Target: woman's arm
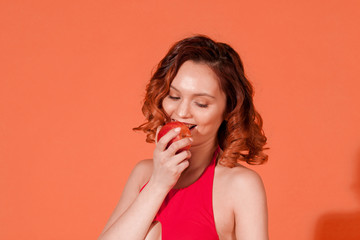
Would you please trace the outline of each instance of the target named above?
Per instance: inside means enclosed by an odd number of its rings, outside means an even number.
[[[152,187],[150,182],[140,193],[141,184],[145,183],[141,176],[148,175],[147,170],[151,166],[150,160],[144,160],[137,164],[130,175],[128,180],[124,188],[120,199],[115,209],[110,217],[98,239],[100,240],[111,239],[143,239],[148,229],[156,214],[157,205],[161,205],[161,204],[166,193],[157,192],[156,188]],[[132,232],[137,234],[130,238]],[[140,213],[142,217],[139,217]]]
[[[234,178],[233,192],[234,198],[233,198],[235,221],[235,231],[237,240],[268,240],[268,220],[266,196],[262,180],[258,174],[251,170],[244,168],[242,168]]]
[[[157,144],[154,152],[153,167],[149,170],[148,162],[144,161],[138,164],[132,172],[126,184],[119,202],[103,231],[98,239],[101,240],[129,239],[134,240],[143,240],[146,236],[157,212],[168,192],[176,183],[181,173],[188,165],[186,159],[190,157],[189,152],[185,151],[175,155],[176,151],[188,145],[190,140],[186,138],[173,143],[166,150],[167,143],[178,134],[178,131],[172,130],[165,134]],[[140,187],[144,182],[143,177],[144,173],[150,171],[151,178],[145,188],[139,193]]]
[[[119,207],[119,211],[115,211],[104,230],[104,232],[100,235],[99,239],[103,240],[108,239],[144,239],[153,220],[167,193],[167,192],[160,188],[153,186],[149,181],[149,183],[136,198],[130,206],[124,211],[124,203],[128,201],[128,197],[124,197],[122,202],[120,199]]]

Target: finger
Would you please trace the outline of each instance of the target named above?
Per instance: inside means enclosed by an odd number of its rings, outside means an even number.
[[[168,149],[168,151],[172,154],[176,153],[179,150],[190,145],[191,145],[192,141],[192,138],[187,137],[185,138],[184,138],[175,142],[171,143],[171,144]]]
[[[173,157],[172,157],[170,161],[173,161],[172,164],[177,165],[178,165],[182,162],[191,158],[191,152],[187,150],[184,150],[177,154]]]
[[[158,134],[162,127],[163,126],[158,126],[156,131],[155,140],[156,145],[158,141],[157,140]]]
[[[160,139],[157,143],[157,144],[160,148],[162,151],[166,149],[166,147],[170,141],[171,140],[176,137],[179,133],[181,129],[179,126],[178,128],[172,129],[163,136]]]
[[[180,163],[178,165],[179,172],[182,173],[188,166],[189,168],[189,161],[187,160],[185,160]]]

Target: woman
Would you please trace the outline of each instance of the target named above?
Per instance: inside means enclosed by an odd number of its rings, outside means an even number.
[[[267,211],[265,191],[260,177],[253,171],[239,164],[239,160],[252,164],[261,164],[267,160],[267,155],[263,153],[266,138],[262,129],[262,119],[253,106],[253,88],[245,76],[242,63],[238,54],[227,44],[216,42],[205,36],[198,35],[178,41],[159,64],[147,87],[143,111],[147,122],[135,129],[147,132],[147,142],[154,142],[162,125],[169,121],[181,121],[190,127],[192,136],[174,142],[167,148],[168,142],[179,134],[179,129],[172,129],[157,142],[153,155],[153,159],[141,161],[133,170],[124,189],[120,201],[98,239],[158,239],[169,240],[184,239],[188,240],[197,239],[210,240],[214,239],[263,240],[268,239],[267,226]],[[191,144],[190,151],[177,151]]]

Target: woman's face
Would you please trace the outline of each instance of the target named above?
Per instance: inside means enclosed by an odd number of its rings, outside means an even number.
[[[186,61],[180,68],[177,74],[171,84],[169,94],[163,100],[162,105],[165,112],[172,120],[176,120],[185,123],[190,128],[194,142],[193,141],[192,146],[209,143],[213,144],[217,136],[217,132],[224,118],[224,113],[226,105],[226,97],[223,91],[220,89],[217,77],[210,67],[207,64],[190,61]]]

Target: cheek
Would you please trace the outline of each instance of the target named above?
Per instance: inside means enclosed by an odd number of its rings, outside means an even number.
[[[220,126],[223,120],[223,115],[216,112],[217,113],[201,114],[198,116],[198,120],[199,124],[205,126],[203,127],[208,127],[212,128],[215,127]]]
[[[162,102],[162,107],[164,112],[168,115],[170,115],[172,111],[173,107],[171,103],[165,98]]]

